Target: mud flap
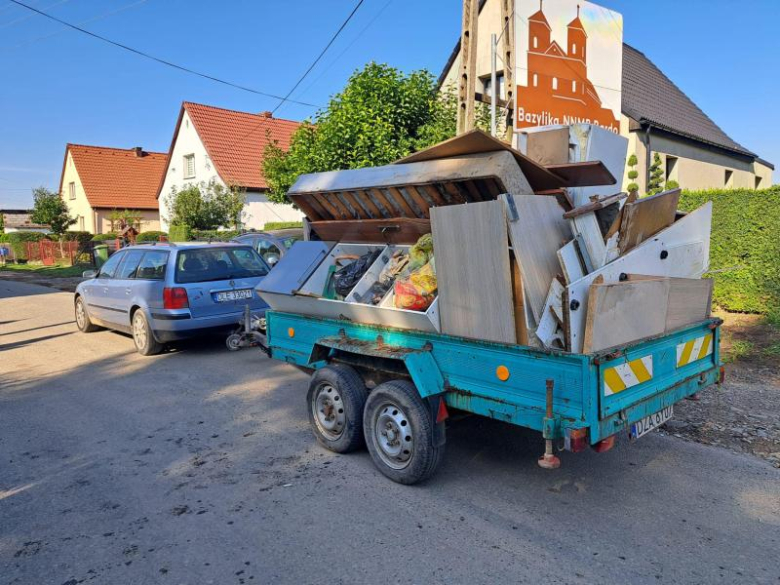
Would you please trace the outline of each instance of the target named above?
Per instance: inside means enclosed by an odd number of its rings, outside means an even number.
[[[427,397],[431,419],[433,426],[432,441],[433,447],[439,447],[444,445],[446,441],[446,420],[449,416],[444,399],[444,394],[435,395]]]

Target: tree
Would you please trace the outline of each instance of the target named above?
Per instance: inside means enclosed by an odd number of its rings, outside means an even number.
[[[654,195],[661,192],[663,188],[664,171],[662,162],[659,154],[654,152],[653,162],[650,168],[650,176],[647,188],[647,195]]]
[[[636,182],[637,177],[638,179],[639,174],[635,167],[638,163],[637,155],[632,154],[627,161],[627,165],[629,168],[627,175],[628,178],[631,182],[627,186],[627,190],[629,193],[634,192],[639,190],[639,186]]]
[[[174,225],[184,225],[197,230],[212,230],[221,227],[229,227],[235,229],[240,229],[243,217],[243,212],[246,199],[246,191],[238,186],[226,186],[211,180],[208,184],[192,185],[180,191],[173,187],[167,201],[170,223]]]
[[[65,232],[71,225],[75,224],[77,220],[69,216],[67,205],[60,195],[51,191],[42,186],[33,190],[34,208],[30,218],[34,223],[46,225],[50,226],[51,232],[58,236]]]
[[[452,91],[438,92],[434,77],[427,71],[421,70],[406,74],[388,65],[371,62],[351,76],[343,90],[331,98],[326,108],[318,112],[313,120],[303,123],[293,135],[289,149],[286,153],[275,143],[271,142],[264,153],[263,172],[270,189],[269,200],[280,203],[289,203],[286,193],[300,174],[341,169],[359,168],[387,164],[411,153],[451,137],[455,134],[457,99]],[[478,112],[478,126],[485,128],[489,123],[489,109],[481,103]]]
[[[143,215],[140,211],[124,209],[125,210],[119,210],[114,208],[108,217],[111,232],[122,232],[126,227],[131,226],[135,227],[140,231]]]

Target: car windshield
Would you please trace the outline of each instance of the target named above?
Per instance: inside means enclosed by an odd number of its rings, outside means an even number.
[[[201,248],[181,251],[178,255],[176,266],[176,274],[175,278],[177,283],[193,283],[265,276],[268,272],[268,268],[258,254],[251,247],[214,247],[210,248]]]
[[[293,244],[302,239],[301,237],[296,236],[293,236],[285,238],[281,241],[286,249],[290,249],[293,245]]]

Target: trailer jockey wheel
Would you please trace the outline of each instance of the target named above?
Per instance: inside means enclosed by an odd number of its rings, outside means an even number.
[[[312,376],[307,396],[309,422],[315,437],[325,448],[338,453],[347,453],[363,447],[364,443],[362,414],[368,392],[360,375],[351,367],[336,363],[320,369]]]
[[[379,471],[392,480],[404,484],[413,484],[432,476],[442,459],[445,445],[435,446],[434,435],[434,424],[430,410],[419,394],[414,384],[405,380],[395,380],[381,384],[372,390],[366,403],[363,423],[367,446],[373,461]]]

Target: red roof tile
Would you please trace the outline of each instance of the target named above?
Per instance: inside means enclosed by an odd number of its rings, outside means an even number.
[[[168,154],[143,151],[143,156],[137,156],[135,149],[122,149],[106,147],[68,144],[66,152],[70,151],[72,157],[90,205],[94,208],[158,209],[159,205],[156,197],[158,186],[167,166]]]
[[[265,149],[269,142],[277,142],[280,148],[287,150],[294,132],[300,126],[299,122],[270,117],[270,113],[254,114],[188,102],[184,102],[182,107],[187,111],[220,177],[227,183],[250,189],[266,189],[268,186],[262,174],[262,165]]]

